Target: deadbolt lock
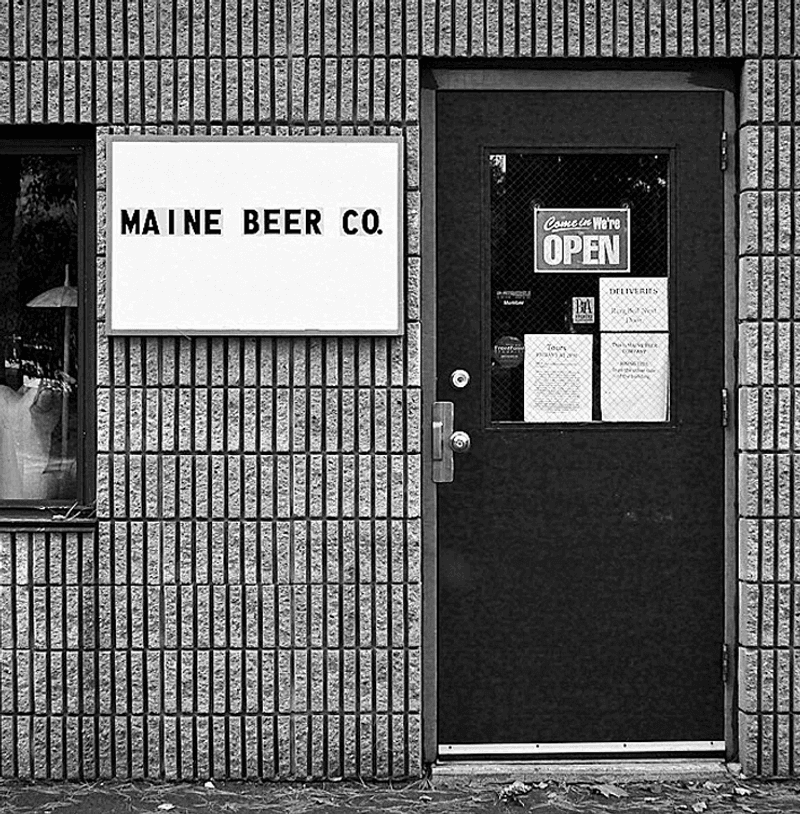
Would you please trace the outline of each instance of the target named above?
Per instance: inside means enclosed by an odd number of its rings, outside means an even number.
[[[453,451],[459,453],[467,452],[470,448],[471,442],[470,436],[465,431],[455,431],[450,437],[450,446]]]
[[[470,383],[470,376],[469,372],[463,369],[455,369],[451,375],[451,383],[454,388],[459,389],[465,388]]]

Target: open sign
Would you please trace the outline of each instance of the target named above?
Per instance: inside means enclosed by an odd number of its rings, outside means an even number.
[[[534,212],[535,273],[577,272],[586,273],[630,273],[630,212],[628,208],[612,209],[552,209],[536,208]]]

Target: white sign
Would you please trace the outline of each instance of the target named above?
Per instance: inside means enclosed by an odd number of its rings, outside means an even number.
[[[668,331],[668,281],[666,277],[654,278],[600,278],[599,283],[600,313],[600,331]]]
[[[592,418],[592,358],[593,336],[589,334],[525,334],[524,372],[524,421],[529,422],[590,422]]]
[[[601,413],[603,421],[618,422],[662,422],[668,420],[669,390],[669,333],[602,333],[601,339]]]
[[[110,136],[108,140],[108,297],[107,312],[109,334],[402,334],[403,148],[402,137],[207,138]]]

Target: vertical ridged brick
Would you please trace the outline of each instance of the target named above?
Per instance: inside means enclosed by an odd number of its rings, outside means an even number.
[[[740,390],[740,447],[753,450],[794,450],[794,387],[795,375],[792,361],[798,341],[788,320],[794,318],[797,295],[791,261],[786,255],[793,250],[796,211],[791,190],[794,182],[787,161],[792,137],[781,123],[794,116],[792,101],[793,71],[785,61],[751,60],[744,65],[743,91],[740,176],[743,192],[740,249],[749,255],[740,266],[740,310],[742,346],[741,381],[749,387]],[[793,498],[797,483],[794,455],[761,456],[760,460],[748,455],[741,471],[741,512],[755,519],[740,523],[741,581],[740,641],[747,646],[739,671],[740,717],[741,760],[748,771],[785,774],[797,771],[796,757],[784,741],[789,737],[788,716],[792,703],[789,692],[791,667],[784,651],[770,648],[787,646],[797,638],[791,565],[793,529],[788,520],[756,522],[755,518],[771,515],[791,517],[798,511]],[[752,14],[745,24],[746,48],[755,49],[760,38],[764,50],[775,50],[774,19],[765,14],[761,33]],[[755,695],[756,676],[760,676],[760,691]]]

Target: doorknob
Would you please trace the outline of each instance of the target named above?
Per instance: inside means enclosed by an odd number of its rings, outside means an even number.
[[[454,406],[452,402],[434,402],[432,409],[431,440],[432,474],[433,481],[437,483],[448,483],[453,481],[454,471],[454,452],[463,453],[468,451],[471,445],[471,439],[465,431],[453,431],[453,418]]]
[[[471,443],[470,436],[464,431],[455,431],[450,437],[450,446],[453,451],[459,453],[465,453],[470,449]]]

